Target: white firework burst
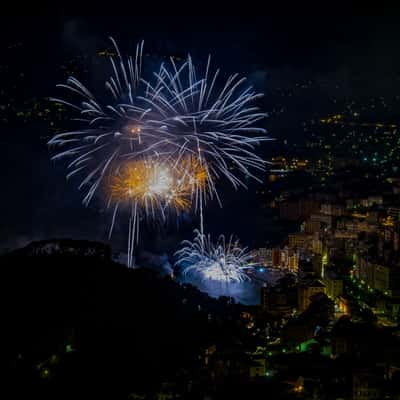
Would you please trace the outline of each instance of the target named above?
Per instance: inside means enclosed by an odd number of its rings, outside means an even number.
[[[228,283],[250,281],[247,271],[253,267],[253,257],[249,251],[245,248],[241,247],[238,240],[234,240],[232,235],[227,241],[225,236],[221,235],[215,245],[211,240],[210,235],[206,236],[195,230],[195,239],[191,242],[187,240],[181,243],[183,247],[175,253],[177,260],[176,265],[183,268],[183,275],[203,281],[215,281]]]

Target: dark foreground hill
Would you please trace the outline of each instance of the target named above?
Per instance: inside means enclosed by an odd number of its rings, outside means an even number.
[[[8,372],[7,381],[12,387],[11,392],[3,386],[1,398],[80,399],[106,398],[111,399],[127,399],[130,393],[154,393],[166,382],[174,382],[184,393],[188,384],[197,373],[205,346],[218,339],[229,340],[227,331],[233,334],[234,329],[224,329],[211,322],[218,320],[218,314],[233,321],[236,308],[227,299],[213,300],[189,286],[180,286],[170,278],[163,278],[153,271],[146,269],[132,270],[111,261],[107,247],[100,244],[72,241],[49,241],[34,244],[0,257],[2,320],[2,357]]]

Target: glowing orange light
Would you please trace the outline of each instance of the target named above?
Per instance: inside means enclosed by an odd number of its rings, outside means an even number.
[[[168,206],[172,208],[178,213],[190,208],[194,192],[198,190],[203,190],[210,178],[206,168],[194,156],[180,161],[178,164],[145,159],[137,160],[128,163],[125,167],[121,169],[119,174],[113,177],[110,187],[112,200],[118,202],[123,202],[132,201],[145,209],[157,207],[163,209]]]
[[[141,132],[141,128],[139,127],[134,127],[130,129],[130,132],[133,133],[139,133]]]

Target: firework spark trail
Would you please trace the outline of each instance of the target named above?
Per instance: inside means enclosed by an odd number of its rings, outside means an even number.
[[[243,282],[251,279],[245,272],[253,267],[253,257],[246,249],[241,247],[238,240],[234,240],[232,235],[227,241],[222,234],[214,245],[211,239],[210,235],[206,236],[197,230],[195,232],[195,239],[191,242],[186,240],[182,242],[182,248],[175,253],[177,260],[176,265],[183,267],[183,275],[195,278],[200,278],[201,281],[212,280],[226,283],[239,282]]]

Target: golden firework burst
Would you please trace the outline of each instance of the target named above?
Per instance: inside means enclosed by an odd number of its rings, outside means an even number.
[[[112,178],[111,187],[111,197],[114,202],[134,202],[140,207],[145,209],[147,213],[153,213],[158,209],[164,212],[167,207],[171,207],[178,213],[190,208],[190,200],[191,188],[188,179],[181,179],[176,169],[171,167],[168,163],[155,160],[143,159],[139,159],[128,163],[120,170],[119,174]]]

